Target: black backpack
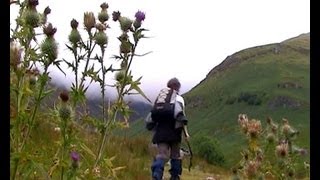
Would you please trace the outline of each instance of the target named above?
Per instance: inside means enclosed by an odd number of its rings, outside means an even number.
[[[177,92],[174,90],[170,88],[163,88],[165,89],[161,89],[159,94],[156,99],[153,107],[151,111],[151,117],[154,122],[170,120],[174,119],[174,113],[176,98]]]

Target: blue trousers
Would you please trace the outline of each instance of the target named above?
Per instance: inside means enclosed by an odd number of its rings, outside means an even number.
[[[152,174],[153,179],[157,180],[161,180],[163,176],[164,166],[166,162],[170,159],[172,159],[170,161],[171,167],[169,171],[171,175],[171,179],[175,180],[179,180],[181,178],[179,178],[182,173],[182,162],[180,158],[180,143],[173,143],[169,144],[165,143],[159,143],[157,146],[158,153],[156,157],[151,166]]]

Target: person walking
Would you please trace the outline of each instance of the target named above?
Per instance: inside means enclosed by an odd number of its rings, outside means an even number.
[[[169,99],[174,102],[173,110],[174,108],[173,116],[164,116],[160,117],[155,112],[153,115],[149,115],[150,121],[154,122],[154,127],[149,129],[153,129],[154,133],[152,140],[153,144],[157,144],[157,154],[153,161],[151,166],[152,176],[152,180],[162,180],[164,169],[165,164],[170,160],[170,168],[169,172],[171,176],[169,180],[179,180],[182,173],[182,160],[180,157],[180,150],[182,137],[183,133],[188,140],[190,136],[187,129],[187,125],[188,121],[185,114],[185,105],[183,97],[179,95],[179,92],[181,85],[177,78],[171,78],[167,83],[167,88],[161,90],[160,93],[155,102],[155,104],[159,101]],[[172,97],[167,98],[166,95],[170,95]]]

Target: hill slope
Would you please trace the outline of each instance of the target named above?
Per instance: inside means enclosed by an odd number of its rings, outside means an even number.
[[[241,149],[244,140],[239,132],[237,121],[238,114],[245,113],[251,118],[260,119],[264,124],[267,117],[271,117],[274,121],[279,122],[284,117],[288,119],[292,125],[301,131],[298,141],[301,146],[309,148],[310,106],[310,34],[308,33],[284,41],[279,43],[249,48],[230,55],[219,65],[214,68],[207,74],[206,78],[202,81],[190,91],[183,95],[186,100],[186,108],[190,122],[189,127],[192,134],[204,131],[220,140],[223,149],[227,156],[238,152],[240,158],[239,150]],[[231,158],[229,164],[234,164],[237,160]]]

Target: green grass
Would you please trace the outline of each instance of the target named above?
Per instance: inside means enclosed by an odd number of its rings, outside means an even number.
[[[206,79],[189,92],[183,95],[186,101],[188,123],[191,139],[199,133],[204,133],[217,139],[226,161],[222,168],[209,164],[195,154],[191,172],[187,171],[188,159],[183,160],[183,172],[182,179],[186,180],[203,179],[210,177],[214,177],[218,179],[230,179],[231,175],[230,169],[238,163],[241,158],[240,152],[247,147],[246,137],[240,131],[237,120],[240,113],[246,113],[250,119],[260,119],[264,128],[268,116],[280,125],[282,118],[287,118],[292,126],[301,132],[296,140],[296,145],[310,150],[310,60],[305,51],[300,52],[299,48],[308,49],[308,36],[297,37],[283,42],[279,54],[273,53],[273,48],[279,46],[275,44],[252,48],[238,52],[231,57],[235,62],[217,73],[209,73]],[[146,130],[143,119],[131,123],[129,129],[117,129],[108,136],[104,159],[115,158],[112,162],[112,167],[123,167],[115,173],[119,179],[141,180],[150,179],[150,167],[155,151],[151,146],[152,132]],[[61,139],[59,132],[54,131],[57,121],[45,111],[38,114],[34,130],[24,152],[19,172],[34,174],[34,179],[51,171],[54,166],[55,155],[60,147]],[[98,150],[100,135],[96,133],[90,133],[76,125],[72,128],[78,136],[77,149],[81,155],[81,162],[80,169],[83,173],[87,167],[91,167],[96,157],[89,152],[96,154]],[[278,107],[271,109],[267,103],[280,95],[300,102],[299,108]],[[250,105],[246,102],[238,102],[237,100],[242,93],[255,94],[261,101],[260,105]],[[278,88],[278,83],[292,82],[297,83],[303,88]],[[107,169],[103,169],[101,173],[104,177],[108,175]],[[58,170],[52,176],[54,180],[59,177]],[[234,102],[230,104],[225,103],[231,98],[235,98]],[[166,166],[165,179],[168,179],[168,166]],[[301,160],[310,162],[310,155]],[[79,144],[85,144],[88,149],[81,148]],[[303,171],[299,171],[299,176],[303,177]],[[48,107],[42,106],[40,110],[44,110]],[[299,163],[299,169],[304,168]],[[30,165],[30,158],[34,165]],[[14,104],[11,104],[14,111]],[[21,177],[22,173],[16,176]]]
[[[309,34],[305,34],[291,39],[279,44],[273,44],[245,49],[230,56],[232,60],[232,64],[215,73],[210,72],[204,80],[190,91],[183,95],[186,101],[186,110],[189,121],[189,129],[192,136],[200,132],[205,132],[219,140],[224,153],[227,157],[227,168],[232,167],[240,158],[240,151],[243,147],[244,139],[238,132],[239,130],[237,122],[238,114],[243,113],[247,114],[250,118],[259,119],[265,125],[267,117],[271,117],[275,122],[281,123],[282,118],[287,118],[292,126],[300,131],[296,144],[310,150],[310,59],[309,54],[304,51],[309,49],[310,38]],[[262,101],[261,105],[255,106],[249,105],[244,102],[236,102],[232,104],[226,104],[226,101],[232,97],[237,99],[241,93],[250,93],[256,94]],[[270,101],[279,96],[283,96],[299,102],[302,105],[297,108],[278,107],[271,109],[268,104]],[[300,84],[302,88],[278,88],[278,84],[284,83],[289,82]],[[142,124],[137,123],[137,126],[133,126],[133,132],[138,134]],[[275,53],[274,48],[279,48],[279,53]]]

